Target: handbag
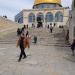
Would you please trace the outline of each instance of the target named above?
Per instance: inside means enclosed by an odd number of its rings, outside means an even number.
[[[24,40],[24,47],[26,48],[30,48],[29,38],[27,36]]]

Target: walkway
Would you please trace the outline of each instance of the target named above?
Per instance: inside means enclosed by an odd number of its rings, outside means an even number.
[[[30,50],[26,49],[26,53],[28,57],[26,59],[22,59],[22,61],[21,62],[17,62],[17,59],[18,61],[20,51],[18,47],[17,49],[15,45],[15,36],[10,36],[10,37],[6,39],[10,39],[12,37],[12,40],[9,41],[7,40],[3,42],[3,39],[0,43],[0,75],[75,75],[75,56],[74,58],[71,54],[71,51],[69,47],[67,46],[69,45],[66,45],[63,37],[62,36],[65,34],[59,35],[62,31],[62,29],[58,29],[60,30],[56,29],[54,30],[53,34],[49,33],[49,31],[44,29],[39,29],[39,31],[37,32],[38,29],[34,29],[33,31],[31,28],[30,32],[31,31],[31,34],[34,35],[34,33],[32,33],[33,32],[35,31],[36,35],[37,34],[38,38],[38,42],[35,46],[32,42],[31,44],[31,48],[29,49]],[[60,38],[61,36],[63,38]],[[40,30],[40,33],[38,33],[39,32]],[[13,33],[12,35],[14,35]],[[12,41],[13,39],[14,41]],[[7,43],[9,44],[6,44]]]

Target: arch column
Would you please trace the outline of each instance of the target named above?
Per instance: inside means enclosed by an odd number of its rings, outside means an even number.
[[[35,27],[37,27],[37,14],[35,14]]]
[[[43,27],[46,27],[47,26],[46,17],[45,18],[46,13],[42,12],[44,13],[44,22]]]

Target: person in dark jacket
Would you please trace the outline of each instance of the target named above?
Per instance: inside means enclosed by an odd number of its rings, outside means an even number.
[[[34,35],[33,41],[34,39],[34,44],[38,43],[37,42],[37,36]]]
[[[22,33],[19,38],[17,46],[19,46],[21,51],[20,56],[18,60],[18,62],[20,62],[23,55],[23,58],[26,58],[27,57],[24,50],[25,48],[24,41],[25,37],[24,39],[24,34]]]
[[[21,32],[21,31],[18,27],[17,32],[17,36],[20,36]]]
[[[74,56],[75,44],[75,39],[74,39],[72,44],[71,47],[71,48],[73,55]]]
[[[50,26],[50,32],[52,33],[53,32],[53,28],[51,24]]]

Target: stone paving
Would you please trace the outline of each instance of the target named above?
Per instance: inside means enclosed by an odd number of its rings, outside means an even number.
[[[49,46],[37,45],[39,44],[35,45],[31,45],[31,48],[30,49],[26,49],[27,58],[26,59],[22,59],[22,61],[21,62],[17,62],[17,59],[18,61],[20,51],[18,47],[17,49],[14,44],[7,45],[5,44],[1,44],[0,47],[0,75],[75,75],[75,56],[74,58],[71,54],[70,48],[66,47],[59,47]]]
[[[0,45],[0,75],[75,75],[75,56],[72,56],[72,54],[70,48],[71,47],[66,46],[62,47],[64,46],[57,46],[49,44],[50,45],[46,45],[50,40],[48,42],[48,38],[47,40],[43,39],[42,42],[46,43],[44,44],[43,44],[39,41],[36,45],[32,44],[31,45],[30,49],[26,49],[25,52],[26,50],[27,57],[26,59],[22,59],[22,61],[20,62],[17,61],[19,57],[20,51],[18,47],[17,49],[15,43],[11,43],[5,44],[1,42]],[[54,37],[50,37],[51,39]],[[57,44],[56,40],[55,42],[52,43],[55,43],[56,42]]]

